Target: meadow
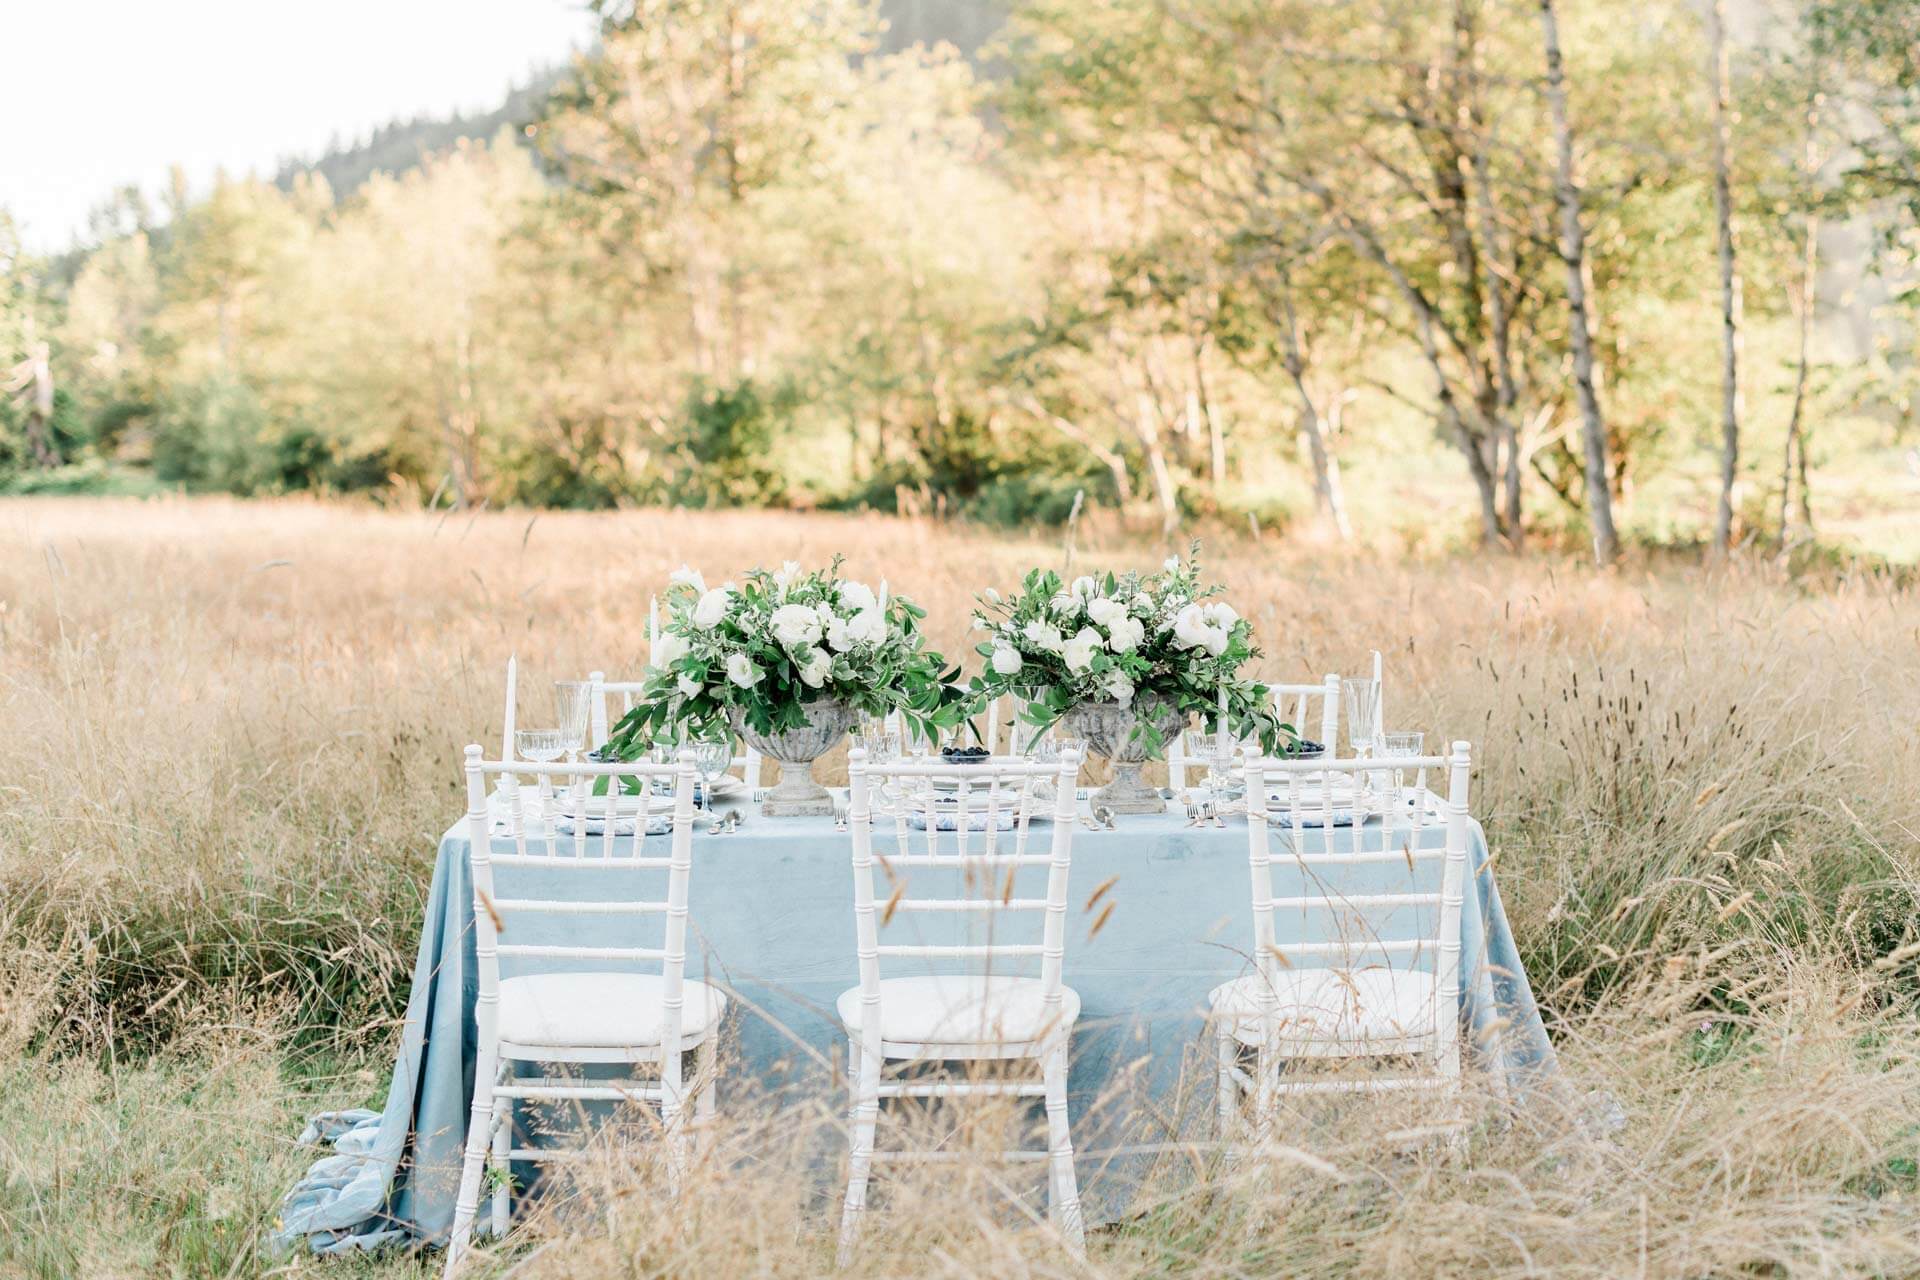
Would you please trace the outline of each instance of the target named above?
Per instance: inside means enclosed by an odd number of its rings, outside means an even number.
[[[1920,1264],[1920,600],[1896,577],[1842,569],[1793,578],[1771,563],[1632,563],[1605,573],[1550,556],[1380,559],[1227,532],[1208,539],[1204,556],[1258,627],[1270,675],[1359,670],[1371,648],[1386,651],[1391,720],[1476,744],[1475,791],[1510,918],[1559,1051],[1565,1081],[1510,1118],[1487,1108],[1463,1148],[1395,1148],[1366,1107],[1285,1137],[1296,1157],[1258,1171],[1198,1151],[1170,1160],[1141,1219],[1094,1236],[1084,1266],[977,1197],[929,1197],[932,1217],[874,1214],[856,1275],[1906,1276]],[[314,503],[183,499],[0,502],[0,1209],[0,1278],[436,1274],[438,1254],[329,1261],[271,1256],[262,1244],[281,1192],[314,1155],[292,1143],[307,1113],[381,1099],[438,835],[460,806],[459,747],[497,739],[503,666],[517,653],[524,689],[593,668],[630,672],[643,648],[647,599],[683,561],[716,578],[759,562],[831,558],[922,603],[936,645],[959,656],[973,593],[1068,555],[1060,540],[888,517],[745,513],[399,513]],[[721,1152],[756,1154],[705,1169],[682,1216],[640,1211],[654,1173],[611,1156],[563,1210],[536,1219],[490,1272],[524,1276],[813,1275],[831,1270],[833,1205],[809,1184],[786,1118],[757,1109],[747,1082],[723,1081]],[[1086,526],[1072,553],[1078,566],[1153,564],[1168,550],[1157,540]]]

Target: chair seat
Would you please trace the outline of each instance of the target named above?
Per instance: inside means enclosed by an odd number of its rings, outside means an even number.
[[[499,1039],[517,1045],[615,1049],[655,1047],[661,1044],[664,1007],[664,980],[658,975],[604,972],[573,972],[508,978],[500,982]],[[691,1045],[705,1036],[721,1020],[727,1000],[718,989],[688,978],[683,983],[682,1042]]]
[[[1401,1041],[1432,1034],[1436,977],[1420,970],[1365,969],[1356,971],[1303,968],[1281,971],[1272,978],[1276,1032],[1283,1041],[1324,1041],[1350,1045]],[[1251,1046],[1261,1043],[1260,998],[1268,989],[1268,979],[1257,972],[1213,989],[1208,998],[1214,1017],[1228,1025],[1236,1039]]]
[[[931,975],[881,980],[880,989],[881,1038],[886,1043],[922,1045],[995,1045],[1036,1043],[1071,1027],[1080,1010],[1080,997],[1071,989],[1061,988],[1058,1010],[1049,1010],[1044,1001],[1044,985],[1039,979],[1005,976],[969,975]],[[837,1012],[849,1033],[859,1032],[863,1018],[860,987],[853,987],[838,997]]]

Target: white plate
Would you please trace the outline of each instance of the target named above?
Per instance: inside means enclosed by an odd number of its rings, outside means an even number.
[[[646,835],[664,835],[672,829],[672,816],[667,813],[653,813],[645,819]],[[613,833],[617,836],[632,836],[636,829],[636,818],[615,817]],[[577,832],[575,819],[565,816],[556,817],[554,828],[557,834],[572,836]],[[585,834],[592,836],[605,836],[605,821],[597,815],[588,818],[585,823]]]
[[[937,806],[932,816],[936,831],[958,832],[961,815],[956,809],[943,811]],[[983,808],[966,812],[966,829],[970,832],[986,832],[988,828],[988,814]],[[928,816],[924,808],[914,808],[907,813],[907,824],[918,831],[927,829]],[[996,814],[997,819],[996,828],[1001,831],[1012,829],[1016,818],[1011,810],[1001,809]]]

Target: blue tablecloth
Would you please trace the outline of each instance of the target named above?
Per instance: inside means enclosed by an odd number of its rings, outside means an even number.
[[[1122,818],[1118,831],[1077,831],[1072,871],[1075,907],[1110,876],[1113,913],[1091,937],[1091,916],[1070,915],[1064,978],[1083,1000],[1072,1043],[1070,1094],[1081,1183],[1091,1214],[1123,1208],[1125,1148],[1177,1136],[1182,1119],[1170,1114],[1183,1066],[1212,1059],[1200,1046],[1204,1000],[1214,985],[1249,972],[1252,934],[1245,820],[1197,829],[1172,815]],[[453,1215],[472,1085],[477,987],[466,827],[461,821],[441,838],[401,1044],[384,1112],[339,1113],[318,1118],[305,1137],[336,1145],[287,1196],[280,1225],[280,1240],[334,1253],[390,1241],[444,1241]],[[738,1012],[729,1021],[733,1070],[753,1074],[757,1086],[823,1091],[845,1087],[825,1064],[844,1057],[845,1036],[833,1014],[834,998],[857,981],[849,837],[825,819],[755,818],[730,835],[697,834],[690,897],[690,972],[727,989]],[[1515,1097],[1556,1071],[1555,1059],[1505,919],[1480,828],[1474,826],[1463,916],[1463,1011],[1472,1029],[1470,1062]],[[555,896],[501,879],[502,896]],[[1383,874],[1377,866],[1349,869],[1356,876]],[[1437,880],[1439,861],[1421,863]]]

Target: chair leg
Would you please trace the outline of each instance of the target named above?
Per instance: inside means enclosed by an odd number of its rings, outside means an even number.
[[[1078,1195],[1069,1125],[1067,1094],[1067,1048],[1064,1038],[1058,1046],[1048,1051],[1043,1059],[1050,1179],[1050,1218],[1064,1237],[1071,1253],[1077,1257],[1084,1256],[1084,1227]]]
[[[449,1280],[455,1275],[469,1248],[472,1225],[477,1209],[484,1164],[486,1160],[494,1099],[492,1084],[496,1073],[497,1053],[490,1047],[483,1047],[476,1064],[474,1096],[472,1102],[460,1184],[449,1242],[444,1277]]]
[[[857,1036],[850,1040],[850,1073],[852,1077],[850,1120],[850,1175],[845,1199],[838,1251],[838,1264],[844,1267],[850,1263],[859,1216],[864,1211],[872,1163],[879,1104],[880,1057],[877,1043],[871,1053],[867,1052]]]
[[[510,1152],[514,1106],[511,1098],[496,1099],[490,1119],[492,1159],[491,1167],[495,1185],[492,1193],[490,1234],[495,1240],[503,1239],[507,1234],[510,1214],[511,1176]]]
[[[1234,1069],[1237,1064],[1237,1044],[1227,1023],[1219,1021],[1214,1028],[1217,1072],[1216,1077],[1217,1139],[1222,1143],[1231,1143],[1238,1137],[1240,1106],[1238,1085],[1234,1078]]]

